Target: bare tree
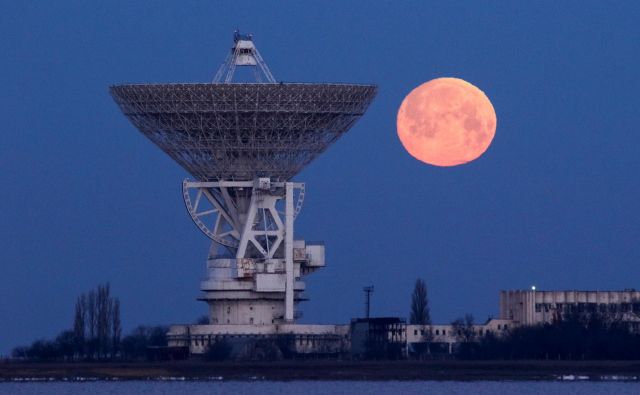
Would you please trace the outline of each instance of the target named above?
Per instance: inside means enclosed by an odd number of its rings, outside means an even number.
[[[76,303],[73,332],[75,340],[82,345],[78,348],[78,352],[89,358],[105,358],[116,354],[119,344],[121,335],[120,306],[119,300],[110,296],[110,283],[105,283],[85,294],[81,294]]]
[[[459,318],[453,321],[451,324],[454,333],[458,340],[467,343],[473,341],[475,338],[476,334],[473,327],[474,323],[474,317],[470,314],[466,314],[464,318]]]
[[[417,278],[411,298],[410,318],[409,319],[410,324],[418,325],[422,326],[420,330],[421,336],[421,341],[412,345],[413,349],[421,360],[425,355],[430,353],[430,344],[433,339],[433,335],[430,327],[427,328],[431,323],[426,284],[423,279]]]
[[[98,353],[98,357],[105,357],[110,348],[111,332],[111,313],[113,301],[110,295],[110,287],[108,283],[98,286],[97,291],[96,308],[97,312],[96,333]]]
[[[419,278],[416,281],[412,295],[411,300],[410,324],[427,325],[431,325],[430,310],[428,304],[427,290],[426,285],[424,280]]]
[[[96,351],[97,322],[96,293],[93,289],[88,294],[86,298],[87,326],[88,337],[87,342],[87,353],[90,358],[93,358]]]
[[[122,329],[121,330],[120,309],[120,303],[118,298],[113,299],[113,306],[111,318],[112,324],[111,323],[112,335],[112,339],[111,343],[112,347],[112,356],[116,356],[118,352],[120,346],[120,342]]]
[[[73,330],[75,347],[75,351],[77,356],[83,355],[85,351],[84,348],[86,338],[86,307],[87,303],[85,294],[83,293],[78,297],[76,301],[74,319]]]

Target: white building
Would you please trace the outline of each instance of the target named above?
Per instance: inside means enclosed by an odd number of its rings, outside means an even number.
[[[475,324],[468,328],[468,333],[463,333],[463,329],[457,328],[452,324],[436,325],[407,325],[406,335],[407,341],[407,347],[412,347],[412,345],[427,342],[431,344],[431,349],[435,345],[443,345],[447,352],[451,354],[455,344],[467,340],[464,338],[468,337],[470,341],[478,341],[484,336],[492,334],[498,337],[505,335],[514,326],[513,321],[501,319],[490,319],[483,324]]]
[[[534,289],[530,290],[516,290],[500,291],[500,318],[506,320],[512,320],[515,325],[533,325],[543,323],[551,323],[571,314],[585,315],[595,313],[601,314],[602,316],[630,323],[631,329],[638,330],[640,321],[640,292],[632,289],[620,291],[540,291]]]

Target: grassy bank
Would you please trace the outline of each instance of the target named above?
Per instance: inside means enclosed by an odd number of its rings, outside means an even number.
[[[561,377],[581,376],[596,380],[613,376],[640,377],[640,361],[425,361],[421,362],[413,361],[288,361],[255,363],[181,361],[175,362],[140,363],[28,363],[16,362],[0,364],[0,380],[33,379],[56,379],[60,380],[97,379],[141,380],[174,377],[199,380],[213,379],[236,380],[456,380],[556,380]]]

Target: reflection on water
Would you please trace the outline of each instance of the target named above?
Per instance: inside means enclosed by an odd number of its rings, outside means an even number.
[[[202,381],[198,382],[182,381],[137,381],[115,382],[97,381],[93,382],[44,382],[0,383],[0,394],[36,394],[59,395],[89,394],[93,395],[112,394],[176,394],[187,393],[191,395],[208,394],[225,395],[254,394],[266,395],[277,394],[301,394],[308,395],[333,394],[337,395],[374,394],[400,394],[404,395],[419,394],[473,394],[484,395],[525,394],[566,395],[613,394],[620,395],[640,393],[640,384],[632,382],[604,382],[582,381],[558,382],[493,382],[487,381],[465,382],[448,381],[444,382],[430,381],[394,382],[365,382],[343,381],[335,382],[315,381],[275,382],[266,381],[236,382]]]

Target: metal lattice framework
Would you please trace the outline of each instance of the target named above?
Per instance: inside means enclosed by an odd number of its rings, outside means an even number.
[[[278,83],[237,83],[203,84],[148,84],[112,86],[109,91],[124,113],[141,132],[200,181],[214,181],[225,180],[246,181],[266,176],[279,181],[289,180],[351,127],[364,113],[378,90],[375,85]]]

